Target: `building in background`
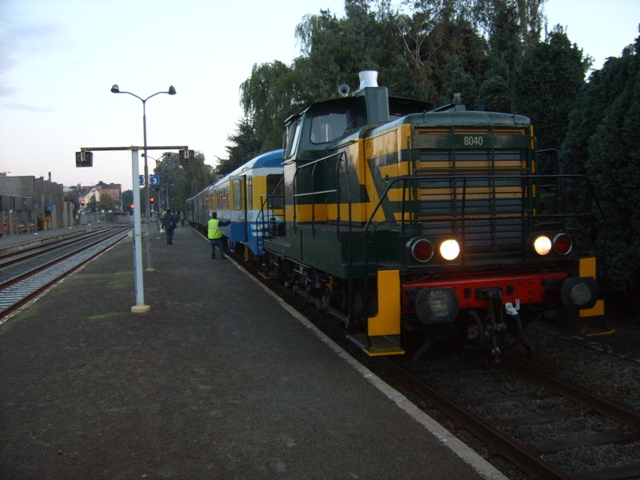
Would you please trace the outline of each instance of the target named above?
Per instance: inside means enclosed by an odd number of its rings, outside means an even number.
[[[79,206],[79,211],[83,211],[88,208],[88,206],[93,199],[97,203],[99,200],[99,193],[94,186],[79,186],[69,193],[76,199]]]
[[[101,181],[94,187],[98,194],[98,202],[100,197],[104,195],[111,197],[114,201],[116,205],[118,211],[123,211],[122,200],[122,191],[121,184],[107,184]]]
[[[47,180],[43,177],[25,176],[10,176],[4,175],[0,176],[0,211],[3,224],[7,223],[7,233],[12,234],[34,232],[38,230],[46,230],[71,226],[73,221],[73,204],[64,201],[63,186],[52,181],[50,172]]]
[[[122,193],[120,184],[108,184],[101,181],[97,185],[85,187],[79,185],[74,187],[66,187],[51,181],[51,173],[46,181],[44,177],[24,176],[11,176],[4,172],[0,176],[0,220],[7,225],[6,234],[34,233],[40,230],[45,230],[71,227],[77,224],[111,222],[121,223],[130,219],[114,220],[117,212],[109,212],[113,218],[108,218],[100,212],[87,216],[82,216],[89,203],[94,199],[96,203],[100,201],[101,194],[113,198],[118,212],[122,210]],[[65,201],[65,195],[69,195],[77,201],[78,210],[72,201]]]

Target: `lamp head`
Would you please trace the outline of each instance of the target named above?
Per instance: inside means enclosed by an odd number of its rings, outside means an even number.
[[[114,93],[120,93],[120,92],[119,88],[117,84],[114,84],[111,88],[111,92]]]
[[[175,88],[171,84],[167,93],[170,95],[175,95],[177,93]],[[117,85],[114,86],[117,87]]]

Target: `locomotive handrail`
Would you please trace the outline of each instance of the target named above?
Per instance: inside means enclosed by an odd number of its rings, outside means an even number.
[[[256,238],[259,247],[260,238],[263,238],[266,226],[265,218],[268,218],[268,211],[266,216],[265,213],[265,205],[267,205],[267,212],[268,210],[268,199],[267,195],[261,195],[261,207],[259,212],[256,218]]]
[[[407,202],[406,194],[408,189],[407,184],[419,182],[422,186],[426,183],[451,181],[453,189],[457,199],[457,190],[461,189],[461,211],[445,215],[441,213],[431,216],[441,222],[455,222],[461,228],[463,240],[465,235],[467,223],[479,220],[495,219],[499,216],[494,212],[489,212],[485,214],[466,215],[468,180],[497,182],[501,180],[516,179],[520,181],[531,180],[557,180],[549,184],[546,188],[557,190],[554,201],[561,208],[559,213],[535,212],[531,210],[526,214],[524,207],[520,215],[501,214],[499,218],[505,220],[524,219],[540,221],[546,219],[559,221],[570,218],[594,218],[601,227],[605,228],[605,219],[603,211],[599,203],[593,187],[586,176],[579,174],[514,174],[497,174],[435,175],[431,177],[406,175],[388,179],[388,183],[370,214],[364,226],[365,247],[364,256],[365,270],[368,269],[368,248],[373,230],[377,230],[378,226],[387,223],[398,223],[393,221],[374,222],[376,215],[388,197],[391,189],[402,183],[402,201],[400,215],[400,232],[403,238],[406,234],[406,225],[420,223],[421,219],[416,216],[408,221],[405,206]],[[590,196],[600,216],[599,220],[594,212],[585,213],[567,212],[560,194],[564,192],[564,181],[570,179],[585,182]],[[462,187],[457,186],[462,181]],[[537,196],[541,194],[539,189]]]
[[[540,169],[542,164],[542,160],[540,157],[541,154],[549,154],[554,162],[553,166],[556,174],[563,175],[562,166],[560,159],[560,154],[558,148],[548,148],[546,149],[542,149],[536,150],[536,154],[537,162]],[[563,199],[565,193],[564,182],[560,181],[560,185]]]
[[[337,230],[339,235],[340,223],[340,191],[338,187],[340,184],[340,164],[347,157],[343,152],[338,152],[302,165],[297,168],[292,181],[293,187],[293,227],[295,232],[297,221],[297,199],[304,197],[311,197],[311,230],[315,233],[315,195],[327,195],[335,193],[337,197],[336,201],[337,205]],[[321,163],[325,162],[338,157],[336,164],[336,189],[327,189],[318,191],[314,190],[315,182],[314,183],[316,167]],[[307,168],[311,168],[310,182],[311,192],[297,193],[297,177],[300,172]],[[351,217],[351,200],[349,191],[349,211]]]
[[[271,236],[275,236],[271,230],[271,225],[268,225],[266,218],[273,217],[275,220],[275,212],[276,208],[269,208],[269,199],[275,199],[279,198],[283,200],[284,205],[284,195],[276,195],[267,193],[261,195],[261,203],[260,210],[256,218],[256,231],[262,232],[269,231]],[[262,223],[262,227],[260,227],[260,222]],[[282,207],[283,213],[284,211],[284,207]],[[283,217],[283,221],[285,220]]]
[[[585,175],[577,174],[498,174],[491,175],[465,174],[459,175],[440,175],[428,177],[405,175],[396,177],[388,180],[388,184],[380,196],[379,199],[365,224],[364,228],[366,232],[372,223],[377,212],[388,195],[389,190],[397,183],[402,182],[436,182],[454,180],[458,181],[462,180],[464,184],[463,192],[466,197],[466,183],[468,179],[479,180],[534,179],[555,178],[559,180],[566,179],[571,179],[582,180],[586,182],[589,188],[589,192],[594,201],[598,211],[602,215],[604,221],[604,214],[595,194],[595,190]],[[562,217],[573,216],[568,214],[551,215],[549,214],[538,214],[531,217],[542,217],[557,216]],[[407,201],[403,192],[403,203]],[[406,186],[402,189],[406,191]],[[482,216],[477,218],[486,218]],[[402,218],[404,222],[404,215]]]
[[[350,173],[350,170],[345,168],[344,170],[347,176],[346,182],[348,199],[347,203],[348,209],[348,223],[349,233],[352,234],[352,202],[350,185],[348,177]],[[336,216],[336,234],[338,239],[340,234],[341,215],[341,211],[340,207],[341,203],[341,198],[340,189],[338,188],[336,200],[337,207]],[[348,160],[345,151],[339,153],[340,157],[336,164],[336,185],[340,186],[340,166],[342,161]],[[350,250],[350,257],[352,254],[352,250]]]

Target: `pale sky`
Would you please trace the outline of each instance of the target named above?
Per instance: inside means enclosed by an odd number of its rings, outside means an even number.
[[[235,1],[199,0],[0,0],[0,171],[12,176],[28,175],[52,177],[52,181],[66,185],[94,185],[100,181],[122,184],[124,190],[132,188],[131,152],[94,152],[94,168],[75,168],[75,153],[82,147],[123,147],[143,145],[142,102],[131,95],[110,93],[113,84],[144,99],[173,85],[178,94],[153,96],[146,104],[148,146],[183,145],[203,153],[208,164],[215,165],[217,157],[226,157],[227,136],[236,132],[236,124],[243,114],[239,102],[239,85],[250,76],[253,65],[278,60],[288,65],[300,54],[293,31],[306,14],[316,14],[327,9],[341,18],[344,14],[344,0],[241,0]],[[545,10],[550,29],[555,23],[564,26],[570,40],[595,59],[594,68],[600,68],[608,56],[617,57],[639,34],[640,0],[548,0]],[[149,155],[158,159],[163,151],[150,151]],[[150,173],[156,162],[149,160]]]

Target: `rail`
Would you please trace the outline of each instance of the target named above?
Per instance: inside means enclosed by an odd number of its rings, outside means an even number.
[[[64,248],[43,251],[36,257],[29,255],[21,257],[20,262],[15,262],[9,267],[5,266],[0,288],[0,324],[19,308],[65,276],[76,270],[106,249],[111,248],[114,244],[127,238],[128,229],[102,231],[95,235],[77,237],[65,243]]]

